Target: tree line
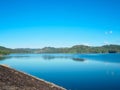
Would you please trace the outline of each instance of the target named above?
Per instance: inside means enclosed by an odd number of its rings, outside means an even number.
[[[59,48],[49,47],[45,47],[41,49],[36,49],[24,48],[12,49],[0,46],[0,54],[4,54],[17,53],[120,53],[120,45],[106,45],[97,47],[93,46],[78,45],[73,46],[68,48]]]

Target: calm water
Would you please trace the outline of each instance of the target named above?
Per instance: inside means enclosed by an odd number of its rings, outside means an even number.
[[[18,70],[24,71],[25,72],[43,79],[49,81],[66,88],[69,90],[120,90],[120,54],[12,54],[0,60],[0,64],[6,64]],[[83,61],[79,60],[75,60],[74,58],[84,58],[85,60]]]

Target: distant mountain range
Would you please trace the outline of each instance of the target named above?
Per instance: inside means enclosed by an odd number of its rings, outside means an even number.
[[[0,47],[0,54],[4,54],[17,53],[120,53],[120,45],[106,45],[97,47],[91,46],[79,45],[75,45],[75,46],[67,48],[59,48],[49,47],[45,47],[41,49],[36,49],[26,48],[22,48],[14,49],[8,48],[1,46]]]

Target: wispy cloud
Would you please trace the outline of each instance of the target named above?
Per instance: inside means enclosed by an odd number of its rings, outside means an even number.
[[[104,43],[102,44],[108,45],[110,43],[108,41],[104,41]]]
[[[113,32],[111,29],[110,31],[106,31],[105,34],[112,34]]]
[[[82,45],[91,46],[91,44],[89,43],[82,43]]]

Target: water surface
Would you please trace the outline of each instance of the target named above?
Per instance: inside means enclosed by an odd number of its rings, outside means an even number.
[[[45,80],[49,81],[66,88],[69,90],[120,90],[120,54],[12,54],[8,56],[0,59],[0,64],[6,64],[15,69],[20,70],[35,76]],[[85,60],[78,60],[78,58],[82,58]]]

